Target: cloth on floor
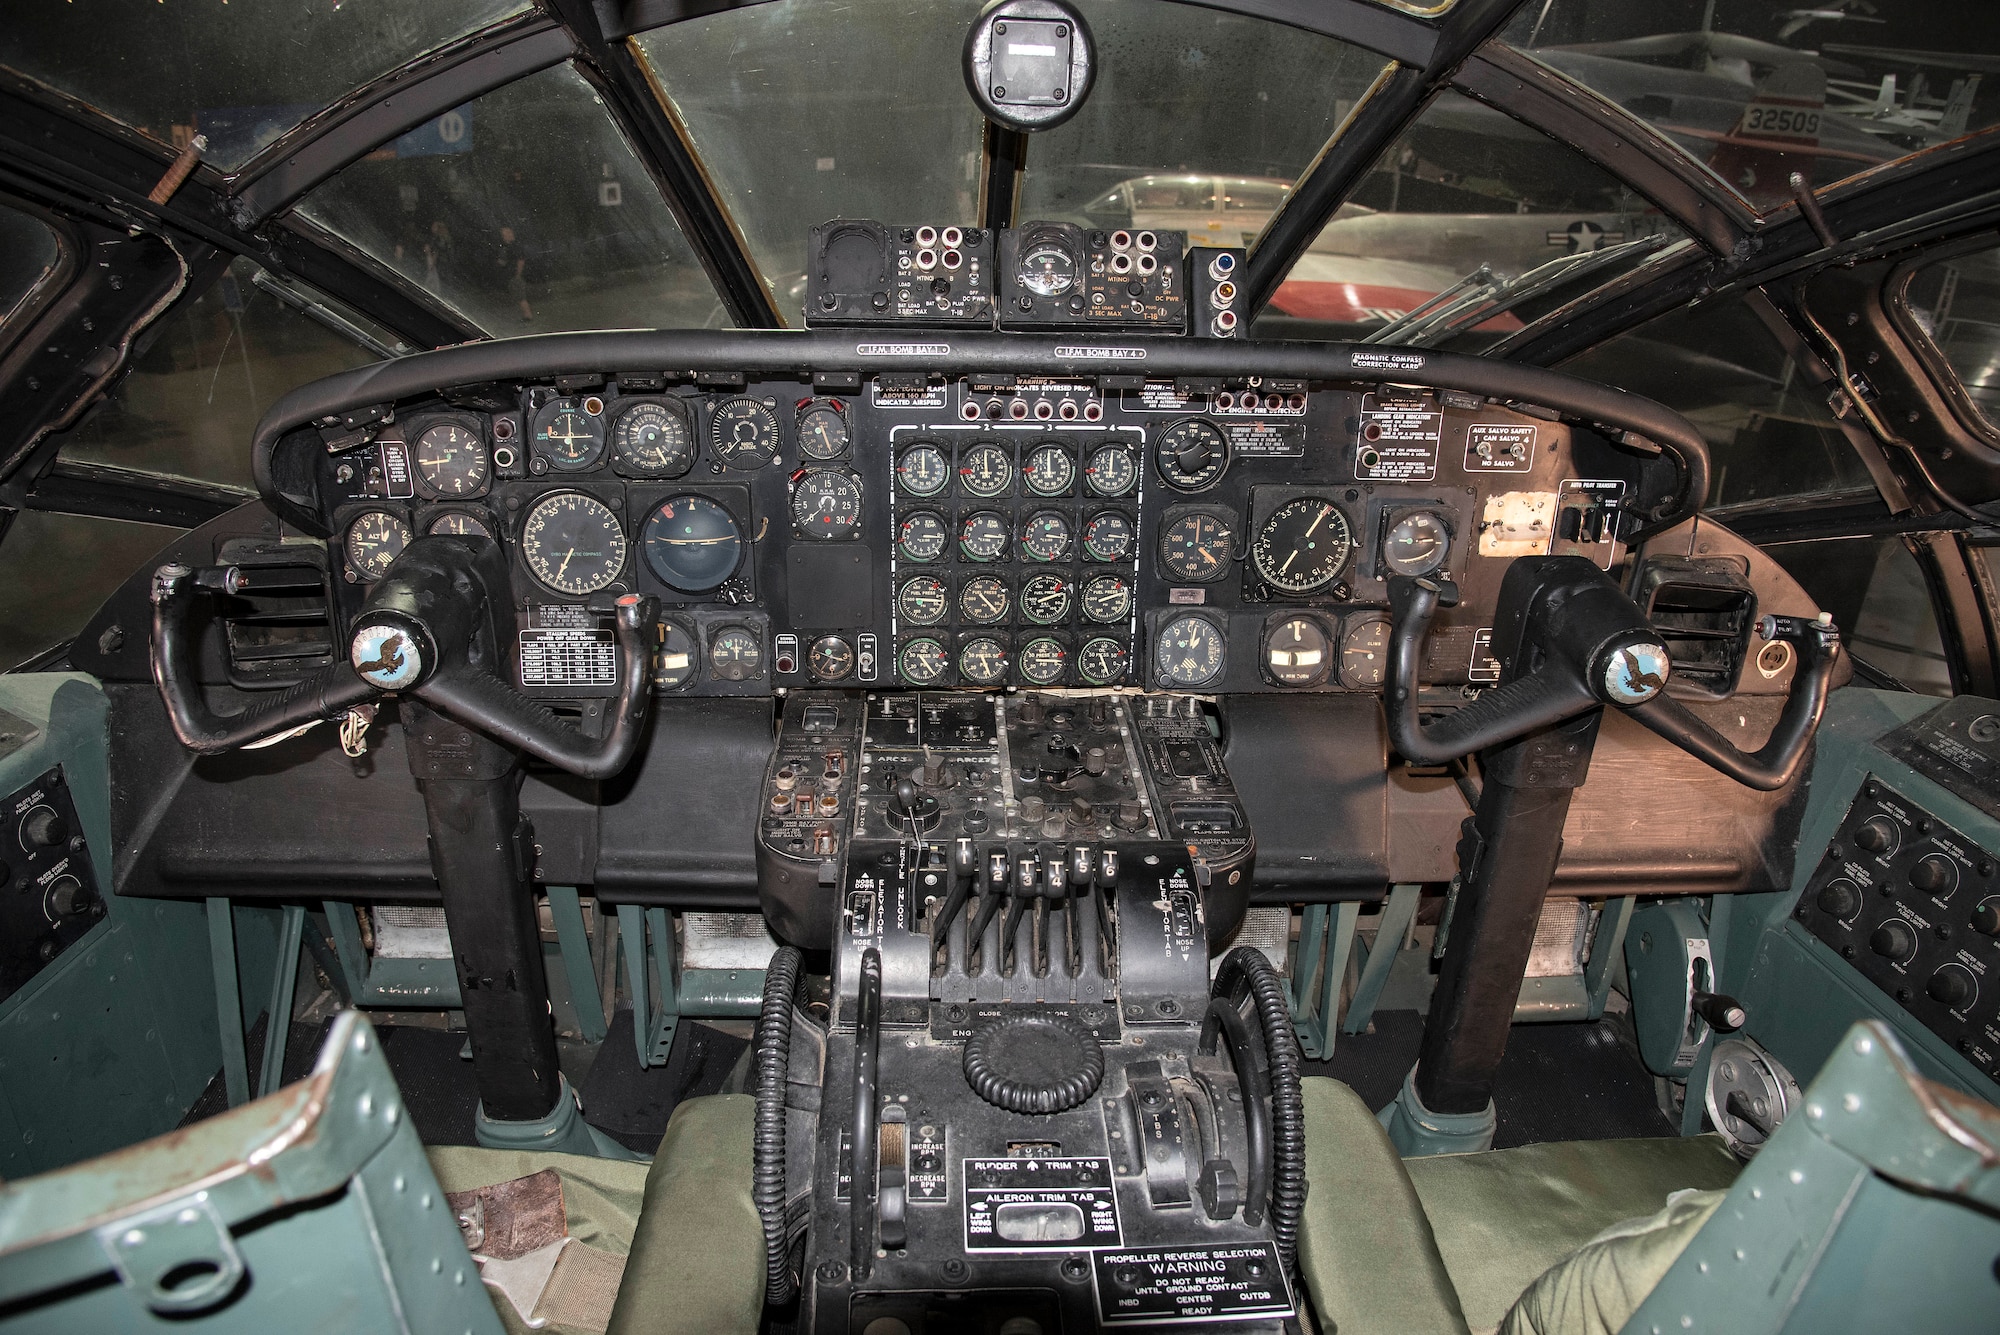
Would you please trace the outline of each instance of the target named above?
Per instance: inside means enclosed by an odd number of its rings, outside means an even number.
[[[1404,1161],[1467,1323],[1476,1330],[1496,1327],[1528,1285],[1610,1225],[1658,1211],[1670,1193],[1684,1189],[1726,1189],[1741,1167],[1718,1136],[1545,1143],[1483,1153],[1415,1158]]]
[[[1328,1078],[1302,1080],[1309,1189],[1300,1229],[1298,1265],[1324,1327],[1344,1335],[1465,1335],[1466,1326],[1425,1215],[1404,1165],[1371,1110],[1348,1086]]]
[[[1681,1190],[1671,1194],[1662,1210],[1644,1218],[1624,1221],[1602,1231],[1571,1256],[1534,1281],[1511,1308],[1500,1329],[1500,1335],[1616,1335],[1676,1261],[1692,1239],[1728,1194],[1724,1191]]]
[[[715,1095],[685,1100],[675,1108],[646,1182],[644,1206],[610,1325],[613,1335],[701,1335],[758,1330],[764,1286],[764,1244],[752,1193],[752,1141],[756,1101],[747,1095]]]
[[[474,1253],[492,1258],[482,1266],[482,1278],[503,1295],[494,1305],[509,1335],[524,1335],[526,1331],[596,1332],[605,1330],[644,1199],[647,1164],[562,1154],[435,1145],[426,1149],[433,1169],[455,1210],[479,1204],[483,1236]]]

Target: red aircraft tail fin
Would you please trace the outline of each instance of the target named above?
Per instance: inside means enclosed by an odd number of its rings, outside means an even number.
[[[1732,130],[1719,141],[1710,161],[1711,168],[1760,208],[1786,201],[1792,196],[1787,177],[1797,170],[1811,183],[1825,105],[1826,74],[1818,65],[1802,62],[1780,66],[1761,81]]]

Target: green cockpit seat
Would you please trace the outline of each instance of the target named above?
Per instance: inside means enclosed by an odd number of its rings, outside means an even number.
[[[1309,1194],[1301,1231],[1299,1268],[1323,1323],[1343,1335],[1454,1335],[1499,1329],[1506,1335],[1606,1335],[1618,1331],[1988,1331],[2000,1328],[2000,1210],[2000,1111],[1922,1079],[1882,1025],[1858,1023],[1808,1090],[1803,1104],[1743,1171],[1715,1137],[1544,1144],[1483,1153],[1402,1160],[1371,1112],[1349,1088],[1330,1080],[1305,1081]]]

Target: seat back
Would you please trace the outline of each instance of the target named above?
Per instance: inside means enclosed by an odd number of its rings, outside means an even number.
[[[1868,1020],[1854,1024],[1791,1114],[1740,1175],[1719,1207],[1622,1329],[1626,1333],[1726,1331],[1734,1333],[1926,1331],[1928,1335],[2000,1331],[2000,1110],[1919,1076],[1886,1024]]]
[[[0,1186],[0,1332],[147,1331],[362,1331],[499,1335],[502,1328],[410,1121],[374,1030],[357,1011],[339,1015],[311,1076],[264,1098],[157,1138],[46,1174]]]

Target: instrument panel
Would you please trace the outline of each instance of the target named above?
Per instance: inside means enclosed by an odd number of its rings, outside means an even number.
[[[658,692],[760,694],[791,687],[955,689],[1136,687],[1195,692],[1379,690],[1386,666],[1388,578],[1402,574],[1451,578],[1462,594],[1430,638],[1425,680],[1450,686],[1498,679],[1488,646],[1499,579],[1512,556],[1559,551],[1613,562],[1638,466],[1594,436],[1531,409],[1451,391],[1268,378],[852,373],[771,382],[713,373],[568,377],[464,392],[408,406],[335,440],[315,466],[347,616],[416,536],[442,532],[501,541],[515,576],[515,681],[532,694],[589,698],[615,689],[611,605],[625,591],[660,598],[652,683]]]

